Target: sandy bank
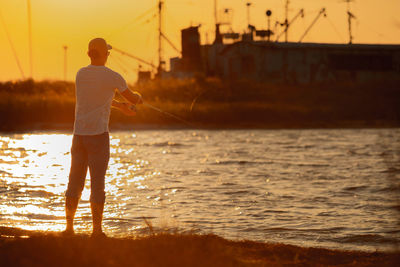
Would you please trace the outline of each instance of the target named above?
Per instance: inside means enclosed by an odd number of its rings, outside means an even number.
[[[290,245],[262,243],[249,241],[230,241],[214,235],[174,234],[159,234],[142,237],[118,238],[110,238],[99,240],[92,239],[85,235],[79,235],[72,237],[63,237],[56,233],[34,232],[11,228],[0,227],[0,252],[1,266],[138,266],[396,266],[400,261],[400,253],[374,253],[332,250],[317,248],[304,248]]]

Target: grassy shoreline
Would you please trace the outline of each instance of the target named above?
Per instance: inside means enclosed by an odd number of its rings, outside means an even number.
[[[155,233],[140,237],[110,238],[99,240],[94,240],[85,235],[77,235],[73,237],[63,237],[59,233],[30,231],[13,228],[0,227],[0,257],[4,266],[142,266],[395,266],[400,260],[400,252],[368,252],[333,250],[320,248],[307,248],[291,245],[255,242],[251,241],[231,241],[212,234],[205,234]]]
[[[297,85],[257,84],[243,81],[227,82],[215,79],[199,79],[153,81],[147,84],[130,86],[133,90],[141,92],[146,102],[160,109],[178,116],[190,123],[187,124],[144,106],[139,106],[137,116],[127,117],[113,109],[111,116],[111,128],[120,129],[137,127],[141,129],[172,128],[234,129],[243,128],[380,128],[400,127],[400,82],[387,84],[363,85],[347,84],[303,86]],[[7,132],[30,130],[72,130],[75,104],[74,84],[70,82],[50,81],[37,82],[28,80],[24,81],[0,83],[0,131]]]

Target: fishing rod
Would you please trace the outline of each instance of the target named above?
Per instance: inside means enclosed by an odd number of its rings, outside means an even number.
[[[143,102],[143,105],[147,106],[147,107],[152,109],[163,114],[173,118],[180,121],[189,126],[194,128],[198,128],[198,127],[189,122],[184,119],[180,117],[165,111],[158,108],[152,105],[145,102]]]

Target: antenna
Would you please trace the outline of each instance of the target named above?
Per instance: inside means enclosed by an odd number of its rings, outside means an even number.
[[[351,23],[352,19],[356,19],[356,18],[352,13],[348,11],[347,14],[348,14],[348,18],[349,32],[349,44],[352,44],[353,40],[352,29],[352,25]]]
[[[270,38],[273,33],[272,33],[270,25],[270,18],[272,14],[272,11],[271,10],[267,10],[266,13],[266,15],[268,19],[268,29],[267,33],[268,32],[267,36],[268,38],[268,43],[270,40]]]
[[[351,8],[350,3],[356,1],[354,0],[342,0],[342,1],[347,3],[347,9],[348,21],[349,39],[349,44],[352,44],[353,40],[352,29],[352,19],[356,19],[356,17],[351,12]]]
[[[31,4],[30,0],[27,0],[27,4],[28,20],[28,26],[29,44],[29,48],[30,66],[30,77],[33,78],[33,60],[32,43],[32,27],[31,10]]]
[[[247,8],[247,17],[248,25],[251,25],[250,14],[250,8],[252,4],[251,2],[247,2],[246,4]]]
[[[221,12],[219,18],[219,25],[232,25],[233,19],[233,9],[229,8],[224,8],[224,9],[219,12]]]
[[[289,13],[288,15],[289,11],[289,5],[290,1],[288,0],[286,0],[285,9],[285,20],[284,24],[285,26],[285,42],[288,42],[288,32],[289,24],[288,19]]]
[[[63,46],[64,52],[64,81],[68,80],[67,79],[67,52],[68,46],[64,45],[66,46]]]

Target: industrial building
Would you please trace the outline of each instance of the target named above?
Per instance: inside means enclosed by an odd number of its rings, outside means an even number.
[[[254,39],[256,33],[252,31],[241,36],[241,39],[229,44],[223,44],[224,35],[220,33],[217,24],[215,42],[209,45],[200,45],[199,27],[192,27],[182,30],[182,57],[170,59],[171,70],[167,75],[179,78],[191,77],[197,73],[201,73],[207,76],[216,76],[223,79],[236,80],[248,80],[260,82],[265,82],[299,84],[340,82],[354,82],[359,83],[378,82],[384,80],[400,81],[400,45],[343,44],[304,43],[282,42],[276,42]]]

